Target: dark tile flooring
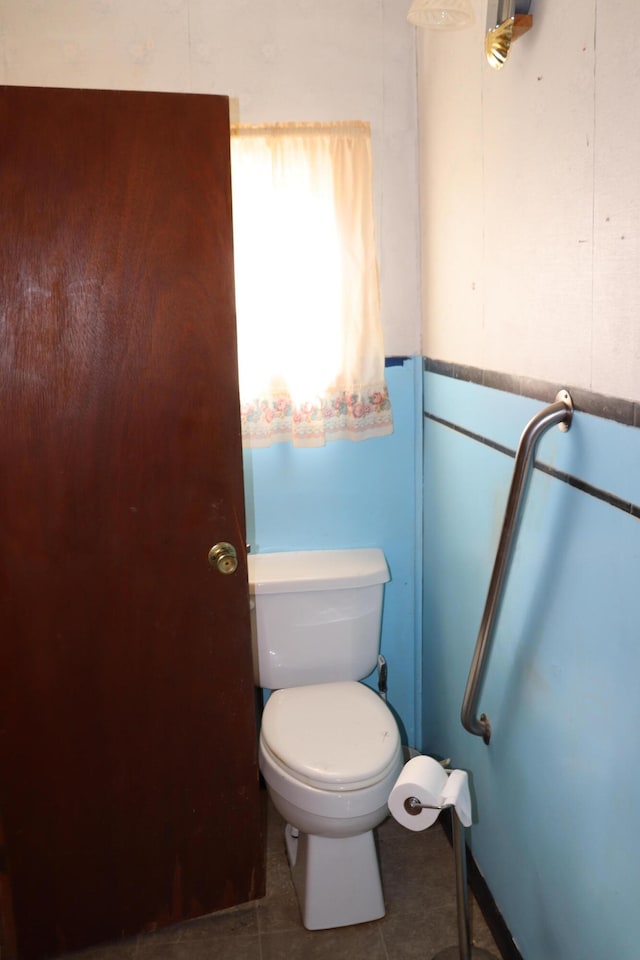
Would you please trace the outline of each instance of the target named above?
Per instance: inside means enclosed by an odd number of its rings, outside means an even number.
[[[74,960],[348,960],[429,960],[442,949],[457,944],[455,881],[453,852],[439,824],[424,832],[408,832],[390,818],[377,831],[382,875],[387,913],[381,920],[351,927],[311,932],[303,928],[284,850],[284,823],[268,802],[267,819],[267,893],[264,899],[150,934],[74,954]],[[472,897],[470,897],[473,942],[499,958],[500,954]]]

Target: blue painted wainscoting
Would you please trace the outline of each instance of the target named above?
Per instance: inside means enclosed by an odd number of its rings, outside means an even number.
[[[458,716],[496,550],[519,434],[543,402],[427,371],[424,376],[424,483],[423,748],[470,771],[475,812],[469,839],[475,859],[525,960],[591,960],[638,957],[637,911],[640,888],[640,484],[640,429],[577,411],[568,434],[553,428],[541,439],[536,456],[543,468],[533,470],[479,706],[490,718],[493,732],[490,746],[464,732]]]
[[[254,552],[378,546],[385,551],[392,579],[385,589],[382,637],[382,652],[388,660],[388,701],[401,723],[403,742],[413,745],[420,732],[421,559],[422,457],[422,357],[413,357],[387,361],[386,374],[394,417],[394,432],[391,436],[354,442],[337,440],[317,449],[294,448],[291,443],[280,443],[265,449],[245,450],[244,465],[248,539]]]

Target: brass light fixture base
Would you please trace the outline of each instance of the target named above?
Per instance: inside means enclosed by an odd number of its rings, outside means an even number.
[[[485,41],[485,54],[490,65],[495,69],[502,69],[506,60],[512,43],[532,27],[533,18],[529,11],[531,4],[531,0],[487,0],[487,17]]]
[[[490,65],[495,69],[501,69],[504,65],[512,43],[532,27],[533,17],[529,14],[516,14],[493,28],[487,31],[485,39],[485,54]]]

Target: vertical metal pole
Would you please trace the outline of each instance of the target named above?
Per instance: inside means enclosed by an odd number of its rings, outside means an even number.
[[[469,908],[467,878],[466,853],[463,827],[454,807],[451,811],[456,880],[457,917],[460,960],[471,960]]]
[[[455,808],[451,808],[452,828],[456,881],[457,918],[458,934],[458,946],[449,947],[435,955],[431,960],[496,960],[493,954],[479,948],[472,948],[470,930],[470,920],[467,879],[466,850],[463,826],[458,817]]]

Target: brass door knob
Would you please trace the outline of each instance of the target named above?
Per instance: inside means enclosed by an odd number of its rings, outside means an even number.
[[[214,545],[209,551],[208,558],[210,565],[221,573],[227,575],[235,572],[238,565],[236,548],[230,543],[226,542],[221,542]]]

